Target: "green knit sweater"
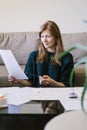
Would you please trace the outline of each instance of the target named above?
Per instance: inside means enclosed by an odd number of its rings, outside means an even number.
[[[32,84],[32,87],[40,87],[39,81],[39,77],[37,76],[48,75],[55,80],[59,82],[60,82],[64,83],[66,87],[69,87],[70,85],[69,80],[70,74],[74,66],[72,54],[71,53],[67,53],[66,55],[61,58],[61,66],[57,64],[52,63],[51,60],[54,55],[54,53],[52,53],[48,52],[48,56],[47,57],[44,61],[43,63],[36,63],[36,59],[38,52],[39,51],[33,51],[29,56],[28,60],[25,67],[25,71],[24,71],[27,76],[28,76],[29,80]]]

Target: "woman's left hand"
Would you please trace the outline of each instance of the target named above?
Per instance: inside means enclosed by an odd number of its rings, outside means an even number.
[[[56,81],[47,75],[42,75],[44,76],[39,76],[39,79],[40,85],[45,86],[49,86],[52,87],[50,86],[55,87],[65,87],[65,84],[61,82]]]
[[[47,86],[51,84],[52,80],[48,75],[42,75],[44,76],[39,76],[40,84],[46,86]]]

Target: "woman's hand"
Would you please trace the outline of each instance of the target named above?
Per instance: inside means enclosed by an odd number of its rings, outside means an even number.
[[[44,76],[39,76],[39,81],[41,85],[45,86],[58,87],[65,87],[64,83],[56,81],[47,75],[42,75]]]
[[[48,75],[42,75],[44,76],[39,76],[39,80],[41,85],[46,86],[52,85],[51,84],[52,80]]]
[[[17,83],[22,85],[25,86],[31,86],[33,84],[27,80],[23,79],[17,79],[13,76],[10,76],[9,74],[8,78],[9,82],[14,83],[12,84],[17,84]]]
[[[9,75],[8,76],[9,83],[10,82],[15,84],[19,82],[20,81],[13,76]]]

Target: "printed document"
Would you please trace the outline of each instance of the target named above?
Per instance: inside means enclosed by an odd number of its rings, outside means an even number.
[[[19,65],[14,56],[11,50],[1,50],[0,48],[0,54],[8,71],[9,75],[11,75],[17,78],[18,79],[28,79],[28,78],[25,74],[22,69]]]

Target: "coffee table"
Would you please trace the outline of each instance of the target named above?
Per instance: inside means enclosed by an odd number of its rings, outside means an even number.
[[[10,99],[10,100],[9,104],[13,104],[15,105],[8,105],[8,110],[7,108],[2,110],[1,111],[0,109],[1,113],[7,112],[5,113],[29,113],[29,110],[31,114],[32,113],[36,112],[35,111],[37,106],[40,107],[38,108],[36,113],[40,113],[40,112],[42,113],[40,104],[34,103],[36,104],[31,104],[33,103],[32,101],[36,100],[37,102],[41,100],[60,100],[60,101],[64,107],[66,111],[73,110],[81,110],[81,100],[80,102],[81,95],[83,88],[81,87],[77,87],[73,88],[73,91],[72,91],[72,88],[67,88],[69,87],[65,88],[37,88],[23,87],[22,89],[18,87],[12,87],[14,88],[10,88],[0,89],[1,90],[6,93],[6,92],[11,93],[7,95],[10,95],[8,99]],[[72,96],[69,94],[72,92],[74,91],[77,95],[77,98],[71,98],[68,96]],[[86,103],[86,109],[87,107],[87,96],[85,101]],[[34,107],[35,109],[33,112],[31,112],[31,111]],[[26,104],[25,102],[28,102],[29,100],[30,102]],[[20,104],[21,101],[21,104],[24,104],[22,105],[20,105]],[[31,106],[33,105],[33,107],[30,107]],[[28,108],[32,108],[31,109],[30,111],[30,109]],[[14,92],[15,90],[15,94]],[[18,102],[18,106],[17,104]]]

